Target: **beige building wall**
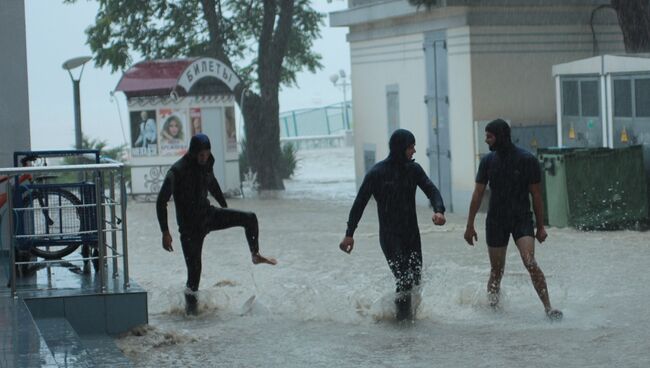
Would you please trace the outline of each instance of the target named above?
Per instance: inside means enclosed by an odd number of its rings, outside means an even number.
[[[530,6],[523,3],[520,7],[491,6],[447,6],[430,12],[409,10],[405,2],[373,2],[374,6],[358,7],[335,16],[334,23],[339,26],[350,26],[349,40],[351,49],[355,142],[356,177],[358,186],[364,175],[364,148],[375,145],[377,162],[386,156],[388,136],[387,127],[386,85],[399,84],[400,102],[400,126],[413,131],[418,141],[416,159],[429,174],[430,164],[426,154],[430,128],[425,101],[427,74],[422,43],[428,32],[447,31],[448,78],[452,200],[454,211],[464,213],[468,208],[477,168],[478,147],[484,144],[484,133],[476,131],[476,123],[503,117],[515,126],[545,124],[554,125],[556,120],[555,82],[551,70],[553,65],[592,56],[594,51],[593,35],[589,23],[591,12],[596,5],[589,1],[563,6]],[[611,54],[624,53],[621,32],[614,13],[602,11],[594,18],[598,52]]]
[[[416,137],[416,153],[415,158],[428,172],[428,159],[426,155],[428,136],[426,124],[427,116],[426,106],[423,101],[426,80],[422,77],[424,69],[423,34],[417,34],[406,36],[359,42],[351,42],[351,80],[353,85],[364,87],[352,91],[355,138],[355,169],[358,186],[365,176],[364,157],[364,147],[374,146],[376,150],[376,163],[388,156],[388,113],[386,97],[387,86],[396,85],[399,91],[399,127],[412,131]]]
[[[473,131],[474,109],[472,102],[473,86],[472,87],[473,73],[471,65],[470,27],[459,27],[447,31],[448,62],[449,84],[449,109],[450,133],[452,189],[452,200],[455,212],[462,212],[466,210],[470,200],[474,181],[474,166],[467,163],[473,163],[474,157],[473,144],[474,140]]]
[[[471,27],[471,33],[474,121],[491,120],[497,117],[504,117],[514,125],[555,124],[556,119],[555,106],[555,82],[550,73],[553,65],[593,56],[592,34],[588,26],[552,26],[486,27]],[[606,53],[624,53],[621,32],[617,27],[601,27],[598,34],[600,51]]]

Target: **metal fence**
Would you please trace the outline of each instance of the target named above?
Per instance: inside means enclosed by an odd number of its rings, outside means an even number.
[[[294,110],[280,114],[280,134],[281,138],[308,136],[341,135],[343,131],[350,130],[352,125],[351,117],[352,117],[351,103],[347,102],[345,108],[343,103],[335,104],[319,108]]]
[[[0,231],[9,231],[9,236],[0,235],[0,260],[4,261],[8,271],[12,295],[16,293],[17,270],[27,266],[46,266],[50,277],[50,265],[56,263],[93,262],[99,275],[99,290],[106,293],[108,261],[112,261],[113,279],[119,276],[118,258],[122,259],[122,269],[125,289],[129,287],[128,248],[127,237],[125,171],[123,164],[112,161],[110,163],[11,168],[0,168],[0,175],[8,176],[6,202],[0,212]],[[50,184],[34,179],[54,176],[67,173],[83,180],[79,182]],[[92,255],[67,257],[80,246],[92,249]],[[31,179],[21,182],[25,176]]]

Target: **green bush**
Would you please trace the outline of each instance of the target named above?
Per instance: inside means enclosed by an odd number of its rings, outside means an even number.
[[[298,160],[296,156],[296,149],[294,145],[289,143],[282,146],[280,157],[281,161],[278,169],[282,179],[288,179],[294,174]],[[241,146],[242,150],[239,155],[239,164],[240,180],[244,181],[246,176],[251,169],[248,159],[247,144],[246,140],[241,140]]]
[[[280,165],[279,166],[280,174],[282,179],[287,179],[291,177],[294,173],[297,163],[296,153],[296,149],[294,145],[290,143],[286,143],[282,148]]]
[[[100,156],[106,157],[120,162],[124,160],[124,154],[127,149],[125,145],[109,148],[107,141],[99,139],[93,139],[84,135],[82,137],[82,145],[81,149],[90,149],[100,151]],[[63,164],[67,165],[88,164],[94,164],[95,161],[83,156],[69,156],[63,158]],[[55,183],[72,183],[78,181],[79,178],[77,173],[69,172],[63,172],[55,179],[51,181]],[[124,171],[127,188],[130,184],[131,180],[130,168],[125,167]],[[108,187],[108,177],[106,177],[104,181],[106,186]]]

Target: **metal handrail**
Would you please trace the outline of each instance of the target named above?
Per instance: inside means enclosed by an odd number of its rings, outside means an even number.
[[[107,276],[104,267],[106,260],[113,259],[114,278],[118,277],[118,268],[117,257],[123,260],[124,288],[130,287],[129,278],[128,255],[128,242],[126,222],[126,187],[124,171],[125,165],[113,160],[101,159],[99,164],[84,164],[49,166],[39,166],[0,168],[0,175],[6,175],[10,181],[7,186],[7,209],[9,228],[11,232],[9,245],[11,260],[11,287],[12,295],[16,297],[16,265],[27,264],[44,264],[65,263],[82,260],[97,260],[101,292],[106,292]],[[16,207],[13,202],[17,199],[13,196],[15,181],[18,175],[27,174],[47,173],[78,172],[94,173],[94,197],[96,203],[92,204],[67,205],[40,207]],[[66,232],[63,227],[59,233],[15,235],[17,214],[28,210],[37,211],[49,210],[54,211],[66,208],[90,208],[94,207],[96,211],[96,229],[86,231]],[[72,260],[67,259],[21,262],[16,262],[16,241],[26,238],[52,240],[66,240],[66,237],[87,234],[97,234],[98,256],[81,258]],[[122,250],[118,253],[117,232],[122,232],[121,242]],[[67,185],[77,185],[78,183],[51,184],[63,187]],[[116,209],[119,204],[121,218],[118,218]],[[109,185],[105,187],[104,177],[109,180]],[[109,247],[112,254],[106,254]],[[77,241],[74,239],[68,238],[68,240]],[[104,191],[109,190],[109,195]],[[119,196],[116,196],[116,188]]]
[[[104,164],[90,164],[68,165],[42,166],[17,167],[11,168],[0,168],[0,175],[5,175],[10,176],[28,173],[53,172],[64,172],[87,171],[107,171],[124,168],[124,164],[120,163],[108,163]]]

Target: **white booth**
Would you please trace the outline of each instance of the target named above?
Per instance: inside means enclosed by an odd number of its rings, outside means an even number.
[[[650,58],[639,56],[624,56],[602,55],[553,66],[552,70],[556,83],[557,127],[558,143],[559,147],[604,147],[615,148],[641,144],[650,145]]]
[[[190,59],[153,60],[137,63],[126,71],[115,89],[126,94],[129,112],[131,141],[129,165],[131,169],[131,195],[149,196],[157,194],[170,166],[186,153],[192,136],[201,132],[209,136],[215,161],[214,173],[225,195],[238,195],[241,191],[233,91],[240,81],[233,71],[219,60],[210,58],[192,58]]]

